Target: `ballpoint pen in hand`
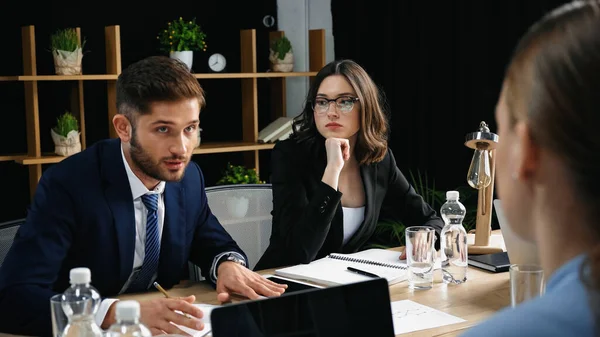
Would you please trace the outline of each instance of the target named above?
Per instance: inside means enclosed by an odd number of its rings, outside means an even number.
[[[157,289],[167,298],[171,298],[171,297],[161,285],[154,281],[153,286]],[[184,313],[185,317],[190,319],[193,317],[187,313]]]

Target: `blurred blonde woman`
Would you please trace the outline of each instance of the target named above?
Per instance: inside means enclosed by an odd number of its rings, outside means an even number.
[[[546,279],[546,292],[543,296],[524,302],[513,309],[505,309],[489,320],[467,331],[464,336],[591,336],[599,334],[600,310],[599,296],[600,282],[600,121],[600,9],[598,1],[575,1],[557,8],[537,22],[521,40],[507,70],[496,112],[500,141],[497,151],[497,186],[502,205],[512,229],[525,239],[536,243]]]

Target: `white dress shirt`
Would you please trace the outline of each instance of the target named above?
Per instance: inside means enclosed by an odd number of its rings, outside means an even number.
[[[132,194],[135,218],[136,234],[134,256],[132,270],[128,280],[119,293],[123,293],[129,286],[135,274],[142,266],[145,254],[146,230],[146,225],[147,209],[144,204],[141,197],[145,194],[150,194],[154,193],[159,194],[157,214],[158,222],[159,239],[161,241],[164,224],[165,211],[164,202],[164,196],[165,182],[161,181],[152,191],[148,190],[139,178],[134,174],[125,157],[121,146],[122,158],[127,174]],[[100,326],[103,322],[109,308],[117,299],[107,298],[102,301],[95,317],[96,323]],[[219,259],[224,255],[231,253],[245,261],[244,257],[236,252],[226,252],[215,256],[209,274],[213,282],[216,282],[216,265]],[[153,276],[152,282],[155,280],[157,275]]]
[[[356,232],[362,224],[364,219],[364,214],[365,208],[363,205],[362,207],[352,208],[346,207],[342,207],[343,213],[343,245],[345,245]]]

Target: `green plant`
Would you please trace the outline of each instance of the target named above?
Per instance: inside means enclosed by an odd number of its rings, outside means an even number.
[[[282,37],[272,40],[271,45],[271,49],[272,49],[274,53],[276,53],[278,58],[282,60],[284,59],[286,54],[289,52],[291,52],[292,48],[291,43],[287,37],[283,36]]]
[[[54,129],[56,133],[66,138],[68,134],[72,130],[79,131],[78,121],[70,112],[66,111],[66,112],[57,118],[57,123]]]
[[[81,44],[80,44],[76,29],[70,28],[60,29],[51,35],[51,50],[62,50],[70,52],[74,51],[78,48],[83,48],[85,44],[85,37]]]
[[[181,16],[179,19],[168,22],[168,26],[158,34],[157,38],[161,46],[161,50],[165,52],[180,51],[206,51],[207,45],[205,42],[206,35],[202,30],[199,24],[197,24],[195,18],[190,21],[184,20]]]
[[[243,166],[238,166],[228,163],[225,172],[224,170],[223,176],[217,183],[217,185],[243,184],[263,184],[266,182],[261,181],[255,168],[249,169]]]
[[[402,222],[389,219],[380,219],[376,227],[373,238],[369,244],[368,248],[388,248],[405,244],[405,231],[406,225]],[[439,214],[441,206],[445,203],[446,199],[445,191],[440,190],[436,190],[434,179],[429,179],[426,173],[422,174],[419,170],[415,174],[409,170],[411,184],[415,190],[423,199],[428,204]],[[462,224],[467,232],[475,227],[477,210],[477,201],[478,195],[476,190],[465,184],[454,189],[460,192],[460,200],[466,208],[466,214]]]

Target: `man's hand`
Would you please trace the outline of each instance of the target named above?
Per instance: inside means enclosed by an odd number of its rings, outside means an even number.
[[[262,296],[270,297],[279,296],[285,292],[287,285],[276,283],[266,279],[260,275],[237,263],[229,261],[225,261],[219,265],[217,273],[217,284],[216,288],[217,294],[217,299],[221,302],[229,302],[231,294],[236,293],[244,296],[250,299],[258,299]]]
[[[153,335],[168,334],[176,334],[185,336],[189,335],[170,322],[180,325],[188,327],[195,330],[200,330],[204,329],[204,323],[199,319],[203,317],[203,312],[198,307],[194,306],[195,296],[192,295],[184,298],[162,298],[145,301],[140,301],[140,311],[141,315],[140,319],[151,331]],[[185,314],[189,314],[191,317],[186,317]],[[175,312],[180,311],[181,313]]]

